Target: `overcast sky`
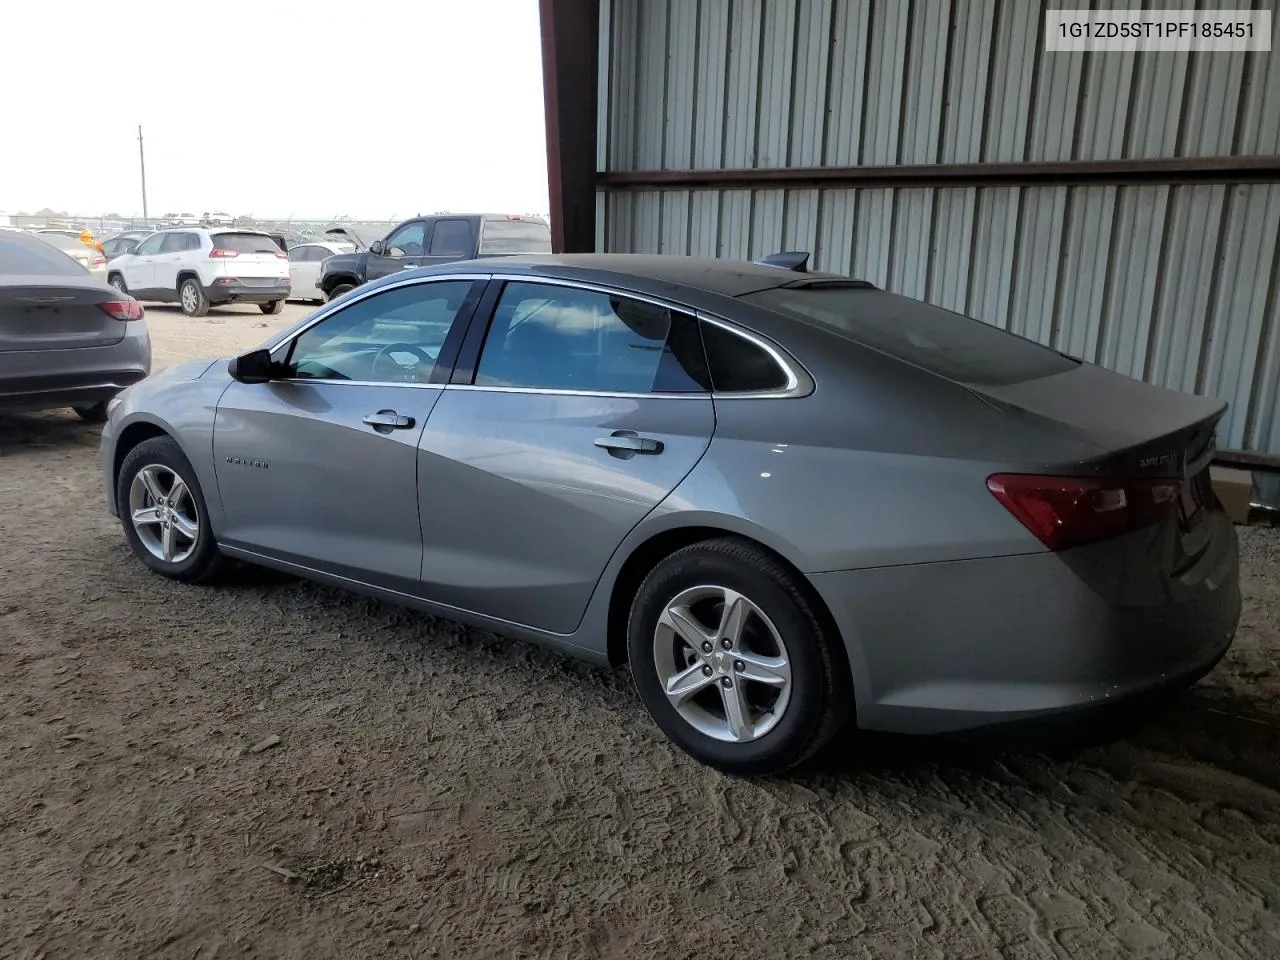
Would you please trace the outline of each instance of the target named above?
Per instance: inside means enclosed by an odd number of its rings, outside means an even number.
[[[220,211],[259,217],[400,217],[438,209],[545,213],[548,207],[537,0],[377,0],[339,4],[302,0],[41,0],[5,5],[0,81],[5,103],[0,150],[0,212],[30,212],[43,207],[83,214],[141,214],[137,124],[144,126],[149,214]]]

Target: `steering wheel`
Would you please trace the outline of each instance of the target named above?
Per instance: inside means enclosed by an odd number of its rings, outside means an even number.
[[[370,372],[371,379],[377,380],[378,363],[394,352],[408,352],[418,356],[419,362],[434,368],[436,359],[417,345],[404,342],[400,342],[387,345],[378,350],[371,363]],[[405,365],[393,360],[402,375],[409,374],[409,369]],[[404,375],[404,379],[413,379]]]

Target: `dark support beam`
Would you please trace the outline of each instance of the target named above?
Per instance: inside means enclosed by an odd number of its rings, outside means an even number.
[[[649,188],[775,188],[793,186],[858,187],[946,187],[1093,184],[1109,185],[1280,182],[1280,156],[1240,156],[1130,160],[865,166],[738,169],[622,171],[598,174],[595,183],[603,189]]]
[[[599,0],[539,0],[541,29],[544,97],[550,206],[553,247],[556,252],[595,252],[595,191]]]

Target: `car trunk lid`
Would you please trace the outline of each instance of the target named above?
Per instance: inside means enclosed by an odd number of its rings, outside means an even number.
[[[1216,449],[1215,430],[1226,410],[1224,401],[1167,390],[1086,363],[1068,372],[1017,383],[970,385],[968,389],[1012,416],[1031,421],[1037,426],[1085,443],[1098,451],[1097,455],[1073,466],[1072,473],[1086,473],[1105,482],[1124,480],[1131,509],[1151,510],[1151,504],[1138,504],[1139,497],[1161,496],[1163,509],[1145,515],[1162,517],[1177,533],[1173,551],[1161,550],[1161,565],[1171,574],[1187,568],[1208,548],[1212,525],[1205,524],[1206,514],[1217,504],[1209,471]],[[1158,481],[1166,479],[1175,482],[1162,486]]]
[[[101,305],[124,298],[86,277],[84,281],[63,277],[42,278],[33,276],[11,277],[0,276],[0,352],[8,352],[107,346],[119,342],[125,335],[126,323],[110,315]]]

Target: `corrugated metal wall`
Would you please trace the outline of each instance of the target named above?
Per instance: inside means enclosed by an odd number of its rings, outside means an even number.
[[[601,171],[1081,160],[1280,154],[1280,53],[1046,54],[1040,33],[1048,3],[1018,0],[605,0],[603,17],[599,165]],[[1280,185],[1238,185],[828,189],[618,190],[600,196],[597,243],[604,250],[754,257],[781,249],[812,249],[817,267],[849,274],[966,313],[1134,376],[1169,386],[1220,396],[1232,405],[1219,442],[1224,446],[1280,452]],[[1147,7],[1192,8],[1194,3],[1160,0]],[[1256,0],[1250,6],[1275,10],[1277,0]]]

